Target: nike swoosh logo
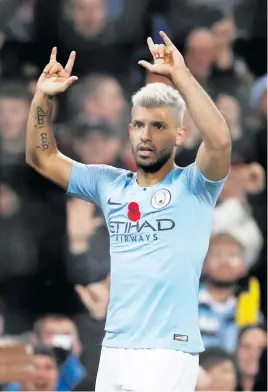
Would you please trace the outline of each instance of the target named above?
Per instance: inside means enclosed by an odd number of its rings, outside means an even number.
[[[118,205],[122,205],[122,203],[119,203],[111,201],[111,198],[109,198],[108,203],[107,201],[108,205],[115,205],[113,206],[117,205],[120,206]]]

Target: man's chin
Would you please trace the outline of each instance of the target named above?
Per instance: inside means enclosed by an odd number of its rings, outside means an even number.
[[[209,277],[206,277],[206,281],[210,283],[214,286],[220,288],[226,288],[231,287],[236,285],[238,281],[238,279],[234,279],[230,278],[229,279],[224,277],[219,277],[215,278],[211,277],[207,276]]]
[[[146,172],[155,172],[159,170],[157,163],[157,162],[150,159],[137,159],[136,162],[137,167]]]

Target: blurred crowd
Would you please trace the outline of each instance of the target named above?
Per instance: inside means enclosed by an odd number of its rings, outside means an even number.
[[[267,390],[266,354],[267,346],[266,318],[267,314],[267,202],[266,178],[267,172],[267,123],[266,2],[257,0],[1,0],[0,5],[0,334],[0,339],[32,345],[36,375],[32,382],[18,383],[16,377],[2,387],[8,391],[31,390],[55,391],[93,390],[98,364],[109,296],[109,236],[101,212],[96,206],[66,196],[60,189],[34,172],[25,162],[25,135],[27,119],[38,76],[48,62],[51,48],[57,45],[59,61],[65,63],[71,50],[78,52],[73,74],[80,78],[67,93],[57,97],[53,115],[53,128],[60,151],[74,159],[87,164],[107,164],[136,171],[128,141],[127,126],[129,120],[131,94],[147,83],[167,80],[148,74],[137,65],[137,61],[150,59],[145,38],[150,35],[159,44],[158,30],[165,30],[184,56],[187,66],[202,86],[210,95],[225,118],[230,130],[232,141],[232,169],[215,210],[211,243],[203,268],[199,294],[200,327],[206,350],[200,357],[200,373],[197,387],[198,391],[242,391]],[[187,140],[177,151],[176,164],[184,167],[194,161],[200,142],[200,133],[187,112],[184,121],[188,131]]]

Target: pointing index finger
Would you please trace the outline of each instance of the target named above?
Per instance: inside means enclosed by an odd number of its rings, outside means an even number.
[[[160,30],[160,35],[167,47],[172,47],[174,46],[172,41],[170,39],[165,32],[161,31]]]
[[[57,51],[57,47],[53,47],[52,51],[51,52],[50,61],[56,61]]]
[[[72,51],[66,64],[65,69],[70,76],[73,68],[73,67],[76,55],[76,52],[74,51]]]

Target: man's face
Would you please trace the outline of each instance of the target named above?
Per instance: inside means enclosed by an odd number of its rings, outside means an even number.
[[[58,368],[56,363],[54,359],[47,355],[34,355],[34,364],[36,371],[36,377],[34,381],[34,390],[39,391],[55,391],[58,379]]]
[[[143,108],[139,106],[135,106],[132,111],[132,122],[129,127],[129,134],[133,155],[137,166],[147,172],[151,172],[152,173],[157,171],[175,154],[175,147],[182,143],[185,133],[185,129],[179,129],[175,116],[174,109],[170,107]]]
[[[201,79],[205,78],[209,75],[210,69],[215,59],[215,46],[213,36],[209,32],[205,33],[201,32],[193,33],[189,40],[185,56],[186,64],[196,77]]]
[[[234,22],[231,18],[224,18],[217,22],[212,26],[212,31],[217,47],[228,47],[232,42],[235,38],[236,34],[236,28]]]
[[[210,368],[208,372],[210,377],[211,377],[211,391],[234,391],[235,389],[237,380],[236,379],[236,374],[235,367],[232,361],[228,360],[224,360],[224,361],[217,363]]]
[[[25,129],[27,121],[29,110],[29,104],[26,100],[11,98],[0,98],[0,133],[4,139],[9,140],[15,140],[23,136],[23,133]]]
[[[107,164],[114,165],[120,150],[121,144],[122,144],[119,138],[115,137],[111,138],[108,138],[101,134],[97,132],[91,132],[89,137],[75,142],[75,149],[84,164]]]
[[[93,36],[97,34],[102,30],[105,25],[106,21],[106,8],[104,0],[71,0],[72,12],[72,17],[75,28],[80,35],[87,37]]]
[[[219,241],[211,245],[209,252],[205,261],[204,270],[207,275],[214,280],[221,282],[227,283],[231,283],[236,281],[242,277],[246,270],[243,252],[241,248],[236,243],[232,242]]]
[[[252,377],[256,376],[259,370],[259,363],[260,357],[263,351],[267,345],[267,337],[266,333],[262,330],[258,328],[254,328],[245,332],[242,336],[240,342],[238,346],[237,355],[238,368],[242,375],[246,376],[250,376]]]
[[[109,121],[113,122],[117,122],[122,117],[122,112],[125,108],[126,104],[121,87],[116,81],[110,80],[102,84],[99,88],[97,102],[101,111],[102,111],[102,116]]]
[[[85,115],[89,117],[101,118],[113,124],[121,121],[126,107],[126,102],[121,88],[118,82],[115,80],[110,79],[102,82],[99,86],[95,97],[90,98],[86,99],[84,105]]]
[[[240,123],[240,106],[238,100],[235,98],[226,94],[223,94],[217,98],[216,104],[219,110],[223,116],[229,127],[236,125],[238,126]],[[232,133],[231,136],[233,136]]]
[[[79,355],[81,351],[80,341],[79,340],[76,329],[72,321],[66,319],[61,321],[52,319],[48,319],[43,322],[41,328],[40,335],[40,339],[43,344],[49,346],[53,346],[53,338],[57,335],[66,335],[72,337],[72,350],[74,354]]]

